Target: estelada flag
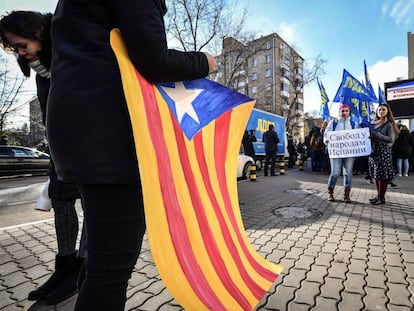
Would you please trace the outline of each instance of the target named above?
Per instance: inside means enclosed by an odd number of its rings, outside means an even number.
[[[177,301],[187,310],[252,310],[266,293],[283,268],[267,261],[257,253],[247,239],[238,205],[237,184],[237,156],[243,131],[254,104],[254,100],[206,79],[180,82],[151,84],[138,73],[131,62],[119,31],[114,29],[111,33],[111,45],[117,57],[132,125],[143,190],[148,239],[155,264],[167,288]]]

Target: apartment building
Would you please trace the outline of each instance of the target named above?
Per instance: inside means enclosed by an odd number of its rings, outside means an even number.
[[[209,77],[218,82],[256,99],[256,108],[286,117],[286,131],[298,139],[304,137],[303,130],[303,97],[303,58],[276,33],[270,34],[251,41],[244,44],[233,38],[224,38],[222,54],[217,57],[218,63],[218,71]]]

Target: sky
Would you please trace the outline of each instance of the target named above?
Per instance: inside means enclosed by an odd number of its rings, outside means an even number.
[[[246,28],[260,35],[265,35],[276,32],[305,59],[305,63],[319,55],[328,61],[325,67],[326,74],[320,77],[330,100],[333,100],[342,79],[342,75],[344,68],[360,81],[364,79],[363,65],[365,60],[373,87],[377,91],[379,82],[382,88],[385,82],[395,81],[397,78],[408,79],[407,32],[414,32],[414,0],[281,0],[237,0],[240,7],[248,7],[249,15]],[[0,15],[15,9],[34,10],[45,12],[53,12],[58,0],[0,0]],[[321,103],[319,89],[316,82],[306,86],[304,92],[304,111],[313,114],[317,114]],[[336,116],[337,106],[331,104],[331,115]]]

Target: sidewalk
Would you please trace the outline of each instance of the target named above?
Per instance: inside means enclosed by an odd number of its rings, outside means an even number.
[[[400,188],[387,190],[385,205],[372,206],[367,201],[376,195],[375,186],[367,184],[362,175],[354,177],[351,195],[352,203],[346,204],[340,200],[333,202],[327,201],[327,174],[288,169],[285,175],[264,178],[259,170],[256,182],[244,181],[238,182],[240,206],[248,237],[260,254],[269,260],[282,265],[284,269],[269,293],[261,302],[256,310],[290,310],[294,311],[311,310],[387,310],[404,311],[414,310],[414,177],[396,177],[394,181]],[[26,300],[27,293],[43,282],[53,270],[56,248],[53,221],[47,221],[0,229],[0,310],[73,310],[75,297],[56,306],[46,306]],[[153,263],[146,238],[141,254],[129,283],[126,310],[177,311],[182,309],[165,288]],[[343,195],[342,176],[335,190],[336,198],[341,199]]]

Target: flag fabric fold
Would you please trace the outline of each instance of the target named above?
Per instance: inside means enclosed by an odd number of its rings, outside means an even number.
[[[155,264],[167,288],[177,301],[187,310],[253,310],[281,272],[283,268],[266,260],[257,253],[247,238],[239,209],[236,178],[237,156],[244,128],[254,105],[254,100],[211,81],[203,79],[173,83],[151,84],[138,73],[131,62],[118,29],[111,32],[111,44],[119,65],[133,131],[143,190],[148,239]]]
[[[317,81],[319,88],[321,96],[321,100],[320,115],[322,119],[322,121],[325,121],[329,120],[330,116],[328,104],[329,100],[328,96],[324,87],[321,80],[320,82],[318,78]]]
[[[379,84],[378,86],[378,100],[379,104],[387,104],[386,98],[384,93]]]

